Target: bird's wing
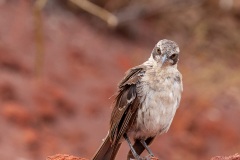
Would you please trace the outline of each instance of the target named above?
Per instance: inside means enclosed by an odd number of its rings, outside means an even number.
[[[120,82],[119,87],[118,95],[116,96],[114,106],[111,117],[110,124],[110,131],[109,129],[110,138],[112,142],[112,144],[118,143],[121,138],[127,131],[130,127],[136,116],[136,111],[140,104],[138,97],[137,98],[136,86],[145,70],[145,68],[142,64],[129,70],[123,80]]]

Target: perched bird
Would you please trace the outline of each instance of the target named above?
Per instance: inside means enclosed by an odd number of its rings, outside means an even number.
[[[179,48],[177,44],[171,40],[163,39],[156,44],[149,59],[141,65],[131,68],[127,73],[118,86],[118,92],[115,99],[110,121],[110,128],[108,133],[102,144],[91,160],[114,160],[117,153],[123,140],[126,140],[130,148],[127,159],[134,159],[141,160],[145,158],[139,156],[146,149],[150,156],[154,156],[148,146],[158,134],[164,133],[168,131],[180,102],[181,94],[183,90],[181,73],[177,70],[177,65],[179,58]],[[132,145],[129,137],[133,139],[135,143]]]

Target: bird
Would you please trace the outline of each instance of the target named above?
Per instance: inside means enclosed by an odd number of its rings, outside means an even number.
[[[167,132],[172,122],[181,99],[181,95],[183,91],[182,74],[178,71],[177,66],[179,59],[180,50],[176,42],[166,39],[161,39],[155,46],[152,51],[148,60],[141,64],[132,68],[127,71],[124,78],[120,81],[114,102],[110,120],[110,127],[108,132],[100,147],[94,155],[92,160],[114,160],[120,147],[124,140],[126,140],[130,149],[127,155],[127,160],[134,159],[141,160],[148,159],[145,157],[140,157],[141,153],[145,150],[148,152],[150,157],[155,157],[149,146],[152,143],[156,136]],[[131,139],[135,142],[132,144]]]

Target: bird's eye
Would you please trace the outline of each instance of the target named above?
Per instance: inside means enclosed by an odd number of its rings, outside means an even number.
[[[158,48],[156,50],[159,55],[161,55],[161,50],[162,49]]]
[[[176,54],[172,54],[170,57],[170,59],[174,59],[177,58],[178,55]]]

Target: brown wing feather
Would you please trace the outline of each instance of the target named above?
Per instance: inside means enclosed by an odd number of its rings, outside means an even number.
[[[145,67],[141,66],[137,66],[137,67],[130,69],[127,73],[123,80],[120,82],[119,87],[118,95],[116,96],[114,106],[111,117],[110,124],[110,133],[109,131],[111,142],[112,140],[112,144],[118,143],[124,133],[126,133],[136,116],[136,110],[139,106],[139,99],[137,98],[136,85],[139,81],[142,72],[144,72]]]
[[[131,70],[128,70],[125,76],[119,84],[119,89],[121,89],[127,85],[136,84],[139,80],[140,76],[138,75],[142,72],[144,72],[145,68],[145,66],[141,65],[130,69]]]

